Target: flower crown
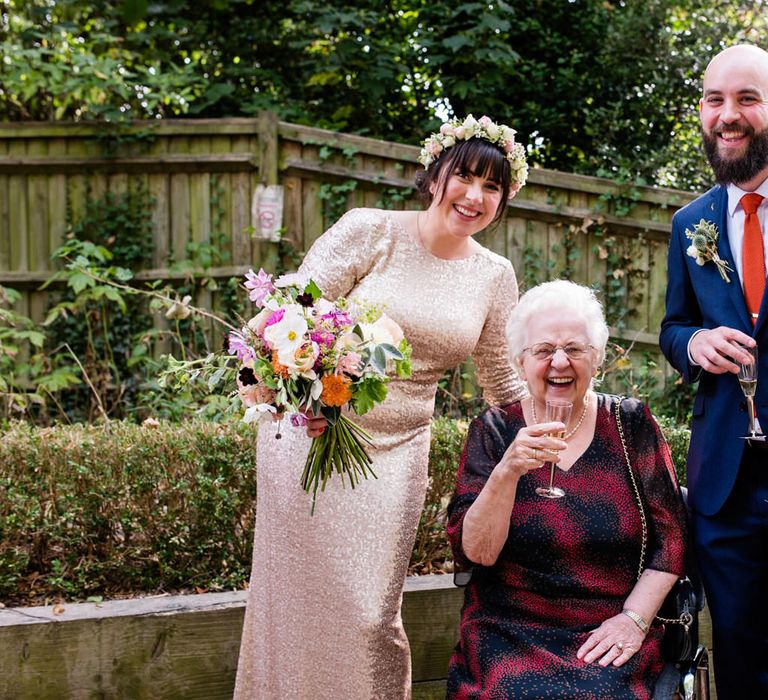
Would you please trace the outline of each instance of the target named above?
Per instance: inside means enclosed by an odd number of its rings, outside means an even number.
[[[515,130],[503,124],[496,124],[488,116],[484,116],[477,120],[470,114],[463,121],[458,119],[443,124],[438,132],[434,133],[425,140],[418,161],[427,169],[441,154],[445,150],[455,145],[457,141],[475,138],[482,138],[497,146],[503,150],[510,165],[513,184],[523,185],[527,182],[528,170],[524,145],[515,142]]]

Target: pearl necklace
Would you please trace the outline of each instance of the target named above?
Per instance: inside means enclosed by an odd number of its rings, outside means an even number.
[[[584,408],[580,417],[574,428],[569,432],[563,435],[562,439],[566,441],[572,437],[579,429],[586,415],[588,407],[588,396],[585,395],[584,402]],[[531,408],[533,421],[534,425],[539,423],[535,407],[535,399],[531,396]]]

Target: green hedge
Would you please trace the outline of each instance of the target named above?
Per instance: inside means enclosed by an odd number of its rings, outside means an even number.
[[[245,586],[249,574],[255,503],[255,437],[253,428],[240,423],[227,425],[199,422],[144,427],[125,422],[113,422],[106,426],[81,425],[41,429],[22,423],[12,424],[0,441],[0,599],[7,605],[40,603],[60,598],[117,597],[139,593],[229,589]],[[440,418],[434,422],[428,494],[411,562],[412,574],[451,569],[450,555],[442,528],[467,427],[466,422]],[[679,468],[683,463],[688,431],[664,423]]]

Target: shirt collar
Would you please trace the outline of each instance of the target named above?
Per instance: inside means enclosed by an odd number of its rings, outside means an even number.
[[[743,190],[733,183],[727,185],[728,203],[728,208],[729,216],[733,217],[737,206],[738,206],[743,195],[748,193],[748,191]],[[768,178],[761,183],[761,185],[754,191],[768,200]],[[765,203],[764,201],[761,206]]]

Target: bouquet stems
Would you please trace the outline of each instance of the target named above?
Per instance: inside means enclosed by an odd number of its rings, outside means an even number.
[[[353,490],[361,479],[377,478],[371,467],[371,460],[365,449],[365,445],[372,446],[372,436],[361,427],[344,415],[340,415],[337,421],[329,424],[324,432],[312,441],[301,478],[302,488],[308,493],[312,493],[311,513],[314,514],[316,500],[318,489],[323,492],[329,478],[335,471],[342,478],[342,485],[347,478]]]

